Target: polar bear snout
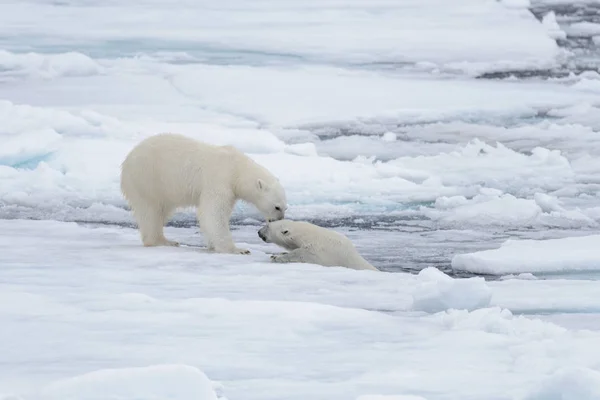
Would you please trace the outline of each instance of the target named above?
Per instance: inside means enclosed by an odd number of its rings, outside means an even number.
[[[284,217],[282,214],[279,218],[279,216],[274,218],[269,218],[267,219],[267,223],[269,223],[277,221],[284,219]]]
[[[266,219],[267,223],[278,221],[285,219],[285,211],[287,210],[287,206],[285,207],[275,206],[274,209]]]
[[[260,229],[259,228],[258,235],[263,241],[268,243],[267,238],[266,232],[268,228],[269,227],[265,226]]]

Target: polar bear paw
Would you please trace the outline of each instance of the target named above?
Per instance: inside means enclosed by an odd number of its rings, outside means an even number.
[[[236,254],[249,255],[251,254],[250,250],[236,247],[234,250],[235,255]]]
[[[278,263],[283,263],[287,262],[287,259],[284,257],[289,253],[280,253],[282,254],[272,255],[270,257],[271,262]]]
[[[178,242],[166,239],[158,239],[160,240],[155,240],[151,241],[147,240],[143,241],[145,247],[150,247],[167,246],[178,247],[180,244]]]

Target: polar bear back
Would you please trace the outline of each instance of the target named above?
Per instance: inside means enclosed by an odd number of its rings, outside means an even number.
[[[142,198],[147,202],[161,203],[166,207],[188,207],[197,205],[201,192],[208,190],[220,193],[225,199],[225,195],[250,201],[254,200],[245,195],[253,191],[257,178],[266,182],[279,184],[272,174],[240,151],[231,146],[217,146],[198,141],[179,134],[165,133],[150,137],[139,143],[128,155],[122,165],[121,189],[127,198],[136,197]]]
[[[204,143],[176,134],[159,134],[151,137],[143,141],[130,152],[122,165],[122,188],[127,197],[134,194],[141,196],[148,201],[165,202],[180,207],[193,206],[198,203],[199,194],[209,185],[211,180],[230,183],[235,175],[235,163],[222,161],[240,157],[233,148],[216,146]]]
[[[320,264],[326,266],[346,266],[352,268],[360,269],[366,262],[356,249],[352,241],[342,234],[331,229],[324,228],[310,223],[297,221],[299,225],[300,229],[296,228],[300,233],[301,231],[303,247],[309,249],[319,257]]]

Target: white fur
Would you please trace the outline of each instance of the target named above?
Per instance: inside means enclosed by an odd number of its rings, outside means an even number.
[[[287,220],[286,219],[268,223],[258,231],[259,237],[268,243],[274,243],[288,250],[290,252],[272,256],[271,261],[281,263],[297,262],[302,263],[311,263],[326,266],[340,266],[360,270],[378,270],[363,258],[358,252],[351,241],[344,235],[333,230],[328,229],[306,222]]]
[[[122,165],[121,190],[131,207],[145,246],[178,245],[164,237],[163,227],[176,209],[182,207],[196,207],[198,223],[210,250],[221,253],[236,253],[249,254],[248,250],[236,248],[231,235],[229,223],[236,200],[241,199],[254,205],[268,221],[283,219],[287,206],[285,191],[275,176],[241,152],[230,146],[216,146],[200,142],[178,134],[165,133],[153,136],[142,141],[128,155]]]

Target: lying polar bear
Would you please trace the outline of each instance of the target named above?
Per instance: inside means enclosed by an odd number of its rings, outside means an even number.
[[[265,243],[273,243],[285,248],[291,252],[271,256],[271,261],[279,263],[311,263],[326,266],[340,266],[360,270],[379,270],[368,262],[359,254],[351,241],[341,233],[306,222],[295,221],[283,219],[269,223],[258,231],[258,235]]]

